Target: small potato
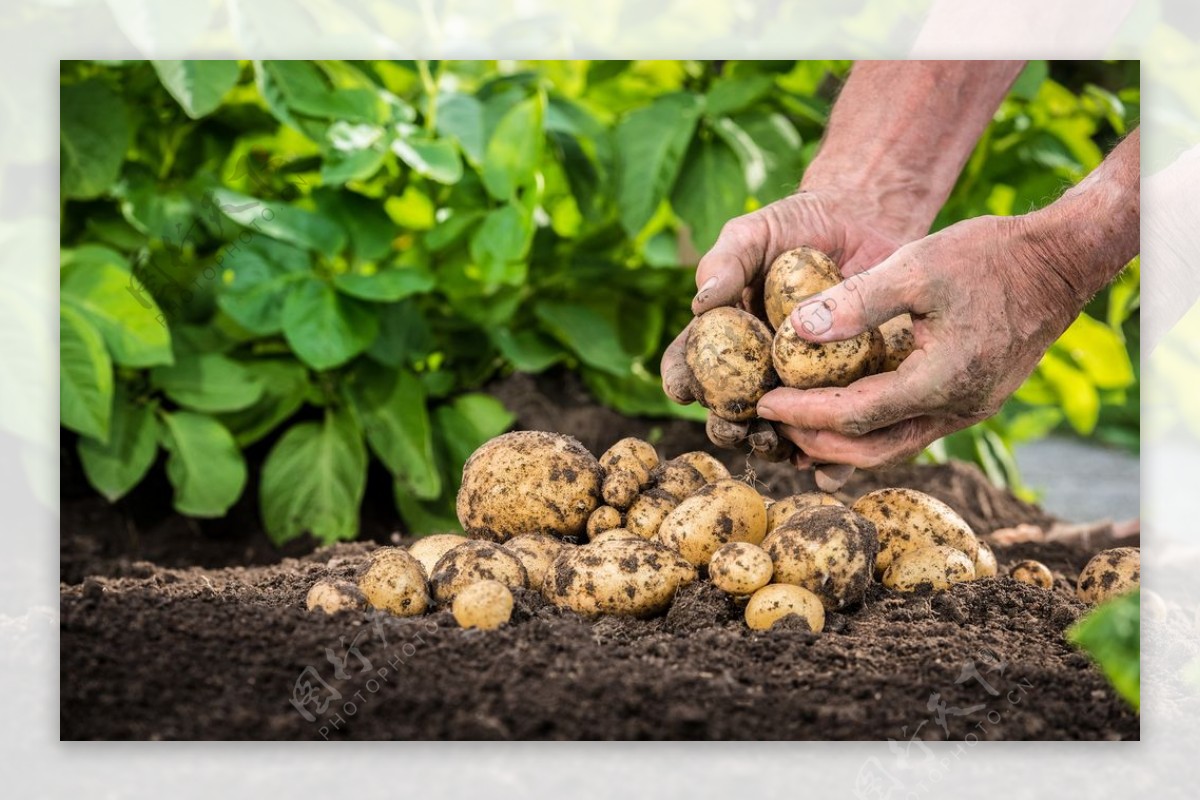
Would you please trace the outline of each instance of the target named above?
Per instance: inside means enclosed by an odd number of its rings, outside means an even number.
[[[312,586],[306,597],[306,608],[310,611],[320,610],[328,614],[334,614],[341,611],[350,611],[363,610],[366,606],[366,597],[356,585],[347,581],[320,580]]]
[[[888,372],[896,370],[899,366],[913,351],[915,347],[915,338],[912,326],[911,317],[906,313],[881,324],[879,330],[883,340],[884,354],[880,372]]]
[[[511,588],[527,588],[529,584],[528,574],[520,558],[515,554],[496,544],[483,541],[469,541],[449,550],[438,562],[429,580],[435,600],[440,604],[450,602],[458,593],[471,584],[484,580],[496,580]]]
[[[766,533],[766,511],[763,499],[754,488],[738,480],[730,479],[707,485],[677,506],[660,526],[656,537],[657,541],[681,554],[688,562],[697,567],[707,564],[717,549],[726,542],[741,542],[760,543]]]
[[[962,551],[973,565],[978,553],[978,541],[970,527],[951,507],[939,500],[916,490],[905,488],[885,488],[865,494],[853,504],[852,509],[875,524],[879,538],[879,550],[876,561],[876,572],[881,575],[899,555],[907,551],[934,545],[945,545]]]
[[[765,586],[772,580],[773,566],[771,558],[761,547],[745,542],[729,542],[717,549],[709,563],[709,576],[713,584],[723,591],[732,595],[748,595]]]
[[[732,421],[744,421],[756,417],[757,401],[768,391],[778,385],[778,378],[772,365],[770,331],[764,323],[749,313],[729,307],[719,307],[703,314],[692,322],[687,339],[685,361],[693,376],[693,395],[703,406],[722,418]]]
[[[564,552],[555,562],[552,574],[546,578],[543,593],[549,602],[584,615],[608,614],[636,616],[648,616],[662,611],[668,607],[679,588],[697,579],[696,569],[680,556],[657,544],[638,539],[620,539],[597,543],[592,543]]]
[[[1051,571],[1041,562],[1034,560],[1023,560],[1013,565],[1009,571],[1009,576],[1017,581],[1046,589],[1052,589],[1054,581]]]
[[[662,523],[679,503],[676,497],[664,491],[654,489],[641,494],[631,506],[625,517],[625,528],[633,532],[644,539],[651,539],[656,536]]]
[[[554,561],[566,546],[558,539],[543,534],[526,534],[513,538],[504,544],[503,549],[516,555],[526,570],[529,588],[540,591],[544,578]]]
[[[882,582],[886,587],[901,592],[913,592],[921,589],[944,590],[955,584],[975,580],[974,567],[971,559],[958,549],[942,545],[936,545],[904,552],[893,561],[883,576]]]
[[[605,504],[622,510],[627,509],[640,492],[646,482],[633,472],[625,471],[612,471],[605,476],[602,486],[602,498]]]
[[[772,531],[787,522],[787,520],[801,510],[821,506],[844,506],[844,504],[831,494],[823,492],[805,492],[786,497],[769,505],[767,510],[768,514],[768,532]]]
[[[420,538],[408,548],[408,553],[420,562],[427,575],[431,574],[438,560],[448,551],[456,546],[468,541],[467,537],[455,534],[435,534]]]
[[[583,534],[589,514],[599,505],[603,472],[596,458],[575,439],[561,434],[535,431],[518,431],[494,438],[476,450],[466,462],[456,504],[458,519],[468,534],[501,543],[522,533],[544,533],[563,537]]]
[[[877,372],[883,361],[883,341],[877,330],[868,331],[847,340],[824,343],[812,343],[800,337],[793,326],[792,318],[788,316],[777,331],[772,346],[773,363],[780,382],[787,387],[802,389],[822,387],[846,387],[863,377]]]
[[[815,506],[800,511],[790,517],[786,523],[770,532],[762,544],[773,562],[775,583],[798,584],[816,594],[829,611],[862,601],[872,578],[878,544],[875,526],[865,518],[842,506]]]
[[[462,628],[469,629],[494,630],[510,620],[514,605],[513,596],[509,588],[499,581],[483,580],[471,584],[460,591],[453,601],[451,611],[456,621]]]
[[[420,563],[405,550],[398,548],[381,548],[373,553],[366,569],[358,580],[358,586],[370,606],[401,616],[424,614],[429,605],[429,598],[426,574]]]
[[[669,494],[682,501],[707,484],[704,475],[692,465],[684,461],[672,460],[662,464],[653,471],[651,478],[655,488]]]
[[[978,540],[978,551],[974,561],[975,575],[976,579],[995,577],[998,572],[998,566],[996,558],[990,546],[982,540]]]
[[[805,621],[812,632],[821,632],[825,622],[825,610],[819,598],[807,589],[793,584],[770,584],[756,591],[749,599],[744,614],[748,627],[755,630],[768,630],[778,621],[790,615],[797,615]]]
[[[710,454],[702,451],[692,451],[677,456],[673,461],[689,464],[699,472],[707,484],[731,478],[731,474],[722,462]]]
[[[1077,587],[1077,595],[1081,601],[1091,604],[1098,604],[1117,596],[1140,588],[1140,547],[1120,547],[1104,551],[1094,556],[1087,564],[1079,577]]]
[[[612,541],[623,540],[643,540],[641,536],[624,528],[614,528],[600,533],[594,538],[589,541],[589,544]]]
[[[602,497],[606,503],[619,509],[627,509],[641,490],[649,484],[650,472],[659,462],[657,453],[652,445],[642,440],[630,437],[618,441],[601,456],[599,462],[605,473],[602,489]]]
[[[763,294],[765,311],[771,327],[777,330],[792,311],[801,301],[836,285],[844,280],[837,266],[827,255],[816,249],[805,246],[783,253],[768,268],[764,281]]]
[[[612,506],[601,506],[596,509],[589,518],[586,528],[589,540],[604,531],[620,527],[623,522],[621,513]]]

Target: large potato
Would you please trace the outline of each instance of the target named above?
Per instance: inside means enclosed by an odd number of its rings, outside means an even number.
[[[758,545],[766,534],[766,511],[763,499],[754,488],[738,480],[729,479],[707,485],[677,506],[660,526],[656,539],[667,547],[680,553],[688,562],[697,567],[707,564],[717,549],[727,542],[747,542]]]
[[[605,503],[622,510],[627,509],[639,492],[649,484],[651,471],[657,466],[659,461],[657,453],[652,445],[642,440],[630,437],[620,440],[612,446],[600,457],[599,462],[604,471],[602,494]]]
[[[744,614],[747,625],[753,630],[768,630],[778,621],[790,615],[796,615],[805,621],[811,631],[816,632],[822,631],[825,621],[825,610],[819,598],[808,590],[796,584],[769,584],[756,591],[749,599]]]
[[[464,466],[462,486],[457,497],[457,515],[465,530],[475,536],[501,542],[523,533],[544,533],[560,536],[576,536],[584,531],[588,517],[600,503],[602,471],[598,461],[575,439],[563,435],[536,431],[519,431],[494,438],[475,451]]]
[[[961,550],[941,545],[936,545],[903,552],[891,563],[883,576],[882,582],[886,587],[901,592],[912,592],[922,589],[945,590],[954,584],[974,580],[975,576],[973,563]]]
[[[915,350],[915,337],[910,316],[905,313],[882,324],[879,329],[883,341],[884,353],[881,368],[883,372],[894,371]]]
[[[468,538],[457,534],[434,534],[420,538],[408,548],[408,552],[421,564],[427,575],[431,574],[436,563],[446,552],[469,540]]]
[[[710,454],[702,451],[692,451],[677,456],[673,461],[681,462],[690,465],[699,472],[707,483],[712,483],[722,480],[731,478],[731,474],[722,462]]]
[[[503,548],[517,556],[526,570],[529,587],[534,590],[540,590],[544,579],[554,561],[567,546],[562,541],[548,535],[534,534],[527,534],[518,536],[506,542]]]
[[[768,269],[764,281],[763,295],[766,314],[771,327],[777,330],[792,311],[801,301],[836,285],[843,280],[837,265],[825,254],[813,248],[805,246],[786,252],[775,259]]]
[[[852,509],[874,523],[878,533],[879,549],[876,561],[876,572],[882,574],[899,555],[907,551],[934,545],[945,545],[962,551],[973,565],[978,553],[978,541],[970,527],[951,507],[939,500],[916,490],[905,488],[885,488],[868,493],[853,504]]]
[[[693,376],[693,394],[700,403],[720,417],[734,421],[743,421],[755,418],[758,399],[779,383],[772,365],[770,331],[762,321],[747,313],[730,307],[721,307],[709,311],[694,320],[690,326],[684,358]]]
[[[429,579],[434,597],[440,605],[449,602],[465,587],[483,580],[496,580],[510,588],[527,588],[529,584],[528,574],[520,558],[497,544],[481,541],[469,541],[450,550],[438,561]]]
[[[785,497],[770,504],[767,509],[768,515],[768,532],[772,531],[785,523],[795,514],[805,509],[822,506],[844,506],[844,504],[831,494],[823,492],[805,492]]]
[[[876,528],[869,520],[842,506],[814,506],[792,515],[785,524],[771,531],[762,543],[774,566],[774,582],[800,585],[818,595],[827,609],[835,610],[862,600],[872,579],[878,545]]]
[[[773,574],[773,566],[771,558],[763,548],[747,542],[731,542],[723,545],[714,553],[709,563],[709,577],[713,584],[723,591],[738,596],[749,595],[769,583]]]
[[[798,335],[792,323],[792,317],[787,317],[775,334],[772,349],[773,365],[780,381],[784,386],[800,389],[823,387],[845,387],[863,377],[877,372],[883,361],[884,347],[881,335],[875,330],[862,333],[848,340],[824,343],[809,342]]]
[[[1104,551],[1094,556],[1087,564],[1080,574],[1077,585],[1077,595],[1081,601],[1091,604],[1097,604],[1140,587],[1140,547],[1120,547]]]
[[[637,616],[646,616],[660,612],[669,606],[679,588],[695,580],[697,575],[696,569],[680,556],[657,544],[638,539],[619,539],[590,544],[564,552],[556,561],[544,585],[543,593],[551,603],[585,615],[607,614]]]
[[[675,509],[679,502],[675,496],[661,490],[653,489],[641,494],[630,507],[625,517],[625,528],[646,540],[655,537],[667,516]]]
[[[371,606],[401,616],[421,615],[428,609],[429,601],[426,574],[420,563],[405,550],[398,548],[382,548],[372,553],[369,564],[358,580],[359,588]]]

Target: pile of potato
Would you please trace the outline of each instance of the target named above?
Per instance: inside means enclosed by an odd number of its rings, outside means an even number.
[[[816,633],[823,629],[826,613],[861,604],[874,580],[895,591],[945,590],[956,583],[997,576],[996,557],[957,513],[943,502],[912,489],[881,489],[865,494],[848,507],[832,495],[812,491],[774,501],[732,475],[712,455],[693,451],[662,462],[651,444],[634,438],[620,440],[597,459],[572,437],[545,432],[523,431],[501,435],[479,448],[466,463],[456,509],[465,533],[427,536],[408,547],[375,550],[356,582],[317,582],[308,594],[307,608],[333,612],[370,606],[402,617],[448,607],[463,628],[494,629],[511,619],[514,589],[537,591],[550,603],[586,615],[650,616],[668,609],[680,587],[705,579],[744,605],[747,626],[765,630],[789,616]],[[1092,603],[1137,584],[1137,549],[1118,549],[1096,557],[1080,577],[1080,597]],[[1035,562],[1022,562],[1012,568],[1012,577],[1048,588],[1053,580],[1047,568]]]

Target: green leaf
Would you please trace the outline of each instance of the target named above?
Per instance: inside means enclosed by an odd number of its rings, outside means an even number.
[[[260,397],[252,406],[238,411],[218,415],[218,419],[232,432],[239,447],[245,448],[260,440],[299,410],[309,389],[308,373],[304,366],[289,359],[259,359],[247,365],[259,379],[264,389]]]
[[[759,73],[736,77],[723,77],[714,82],[706,95],[706,113],[713,118],[741,111],[764,97],[773,89],[775,84],[774,75]]]
[[[616,137],[618,156],[618,184],[617,201],[622,224],[629,236],[636,235],[652,217],[660,202],[671,192],[702,108],[702,100],[694,95],[679,93],[659,97],[649,106],[631,113],[617,126]]]
[[[68,305],[60,307],[60,417],[63,426],[106,443],[110,436],[110,423],[114,389],[113,366],[101,335],[83,315]]]
[[[367,305],[339,294],[327,283],[311,278],[293,287],[285,302],[282,315],[284,336],[296,355],[307,365],[318,370],[325,370],[343,364],[368,348],[378,333],[378,320]]]
[[[538,373],[561,361],[565,355],[564,351],[552,342],[548,341],[535,330],[523,329],[513,330],[506,327],[489,329],[491,340],[504,357],[519,371],[533,373]]]
[[[123,497],[139,483],[153,465],[158,451],[158,433],[153,407],[130,400],[124,392],[118,392],[114,401],[110,436],[107,444],[93,437],[80,437],[78,451],[83,469],[91,485],[112,503]]]
[[[1107,601],[1090,612],[1067,631],[1067,640],[1086,651],[1099,665],[1117,692],[1136,710],[1140,710],[1140,591],[1134,591]]]
[[[63,198],[88,199],[101,196],[118,177],[130,137],[126,108],[120,97],[101,80],[89,80],[76,84],[60,86],[60,185]]]
[[[378,92],[365,87],[333,89],[318,65],[310,61],[255,61],[256,80],[265,101],[275,118],[315,139],[320,129],[305,117],[329,120],[370,123],[381,123],[385,115],[385,105]]]
[[[1056,355],[1052,349],[1044,355],[1038,367],[1038,372],[1055,390],[1058,400],[1068,421],[1078,433],[1088,435],[1094,430],[1099,416],[1100,400],[1096,387],[1083,372],[1072,365],[1066,360]]]
[[[489,139],[483,164],[483,182],[489,193],[498,200],[509,201],[519,188],[531,184],[541,155],[544,139],[542,124],[544,100],[540,94],[519,103],[505,114]]]
[[[587,305],[577,302],[555,301],[541,301],[535,304],[534,313],[552,335],[573,351],[584,364],[618,376],[629,375],[633,358],[622,346],[620,334],[620,319],[614,304],[601,304]]]
[[[182,514],[197,517],[219,517],[225,514],[243,492],[247,478],[246,464],[231,434],[216,420],[210,416],[193,412],[181,411],[162,415],[163,427],[161,442],[169,454],[166,466],[167,476],[175,490],[174,507]]]
[[[473,96],[460,93],[442,93],[437,96],[437,130],[439,134],[454,138],[472,165],[480,165],[484,160],[485,136],[483,105]]]
[[[664,394],[660,380],[642,370],[620,377],[596,370],[584,370],[583,377],[589,391],[598,402],[623,414],[637,416],[660,417],[672,417],[701,422],[706,419],[707,411],[698,404],[681,405],[674,402]]]
[[[707,251],[715,242],[723,225],[730,219],[744,213],[747,196],[747,187],[736,155],[720,140],[694,142],[672,194],[672,207],[690,227],[694,246],[701,252]]]
[[[386,305],[380,311],[380,332],[368,351],[369,356],[380,363],[393,367],[408,365],[428,355],[437,342],[420,308],[412,300]]]
[[[759,201],[765,204],[779,199],[792,193],[799,181],[803,162],[802,155],[802,138],[790,120],[784,114],[753,112],[736,116],[734,121],[755,143],[764,160],[764,179],[755,194]]]
[[[1064,352],[1083,370],[1099,389],[1119,389],[1131,386],[1135,379],[1133,368],[1123,339],[1118,332],[1086,314],[1081,314],[1060,337],[1056,344]]]
[[[404,369],[394,370],[367,364],[346,388],[371,448],[395,478],[416,497],[422,499],[435,499],[441,491],[441,480],[434,458],[432,432],[426,406],[424,389],[416,376]]]
[[[1048,63],[1044,60],[1031,60],[1026,65],[1014,83],[1011,90],[1012,95],[1031,102],[1037,95],[1043,83],[1049,75]]]
[[[227,412],[247,408],[261,397],[263,388],[257,377],[239,362],[218,353],[181,353],[173,365],[157,367],[151,371],[151,381],[180,406],[202,412]]]
[[[515,204],[510,204],[488,212],[481,226],[472,233],[469,248],[472,260],[480,267],[486,284],[506,283],[515,285],[521,283],[525,276],[525,261],[533,235],[533,226],[531,215],[523,208]]]
[[[101,334],[114,362],[120,366],[143,367],[172,363],[170,336],[163,313],[146,288],[123,264],[119,265],[111,261],[92,261],[78,264],[64,272],[61,282],[61,296],[63,301],[81,313]]]
[[[297,271],[294,265],[269,258],[253,250],[241,248],[237,252],[224,254],[216,301],[219,308],[250,333],[260,336],[277,335],[282,329],[282,311],[291,286],[309,276],[307,266]]]
[[[173,186],[161,185],[149,175],[139,174],[130,176],[116,185],[113,192],[119,197],[122,216],[135,228],[148,236],[179,244],[183,238],[182,232],[189,231],[195,219],[195,207],[188,193]]]
[[[217,109],[225,96],[237,82],[240,72],[238,61],[218,60],[185,60],[181,61],[151,61],[163,85],[191,119],[199,119]]]
[[[484,443],[508,430],[516,418],[498,399],[485,393],[467,393],[455,397],[450,403],[438,406],[435,411],[436,427],[442,437],[452,463],[454,475],[461,475],[461,467],[473,452]]]
[[[378,261],[391,253],[393,240],[400,232],[379,202],[348,190],[339,191],[322,188],[312,193],[319,212],[339,223],[349,235],[349,245],[356,261]]]
[[[363,300],[378,302],[394,302],[413,295],[427,292],[435,286],[434,276],[426,268],[418,267],[397,266],[366,273],[346,273],[337,275],[333,281],[339,291]]]
[[[278,546],[309,532],[323,544],[354,538],[358,531],[358,514],[366,483],[367,455],[361,434],[347,411],[329,409],[322,422],[306,422],[293,425],[273,447],[263,466],[260,489],[260,508],[268,536]]]
[[[713,128],[721,139],[736,155],[743,169],[745,186],[751,194],[759,190],[766,178],[767,164],[767,156],[749,134],[730,118],[724,117],[713,122]]]
[[[462,178],[463,166],[455,145],[450,140],[414,137],[396,139],[392,144],[392,150],[418,174],[444,184],[454,184]]]
[[[266,236],[282,240],[320,253],[331,259],[346,246],[346,235],[341,226],[318,214],[284,203],[262,200],[223,188],[212,189],[212,198],[226,217],[236,223]]]

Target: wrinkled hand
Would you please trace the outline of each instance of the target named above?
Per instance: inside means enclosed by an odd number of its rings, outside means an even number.
[[[793,323],[801,336],[816,343],[847,339],[907,311],[912,315],[916,349],[896,371],[866,377],[845,388],[777,389],[765,394],[758,406],[759,417],[777,422],[778,430],[813,460],[873,468],[893,464],[915,454],[936,439],[990,416],[1036,367],[1042,355],[1080,311],[1077,293],[1055,268],[1071,255],[1057,252],[1051,238],[1033,232],[1024,218],[983,217],[967,220],[901,248],[883,262],[804,302],[793,313]]]

